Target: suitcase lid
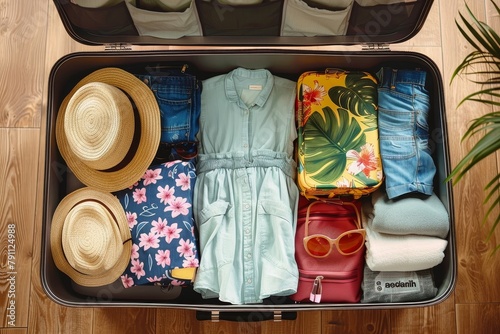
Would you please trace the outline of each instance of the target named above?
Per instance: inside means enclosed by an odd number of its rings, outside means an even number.
[[[310,46],[335,45],[369,45],[370,49],[377,45],[390,44],[402,42],[414,36],[421,28],[431,8],[433,0],[53,0],[68,34],[78,42],[89,45],[104,45],[110,48],[127,49],[129,45],[196,46]]]

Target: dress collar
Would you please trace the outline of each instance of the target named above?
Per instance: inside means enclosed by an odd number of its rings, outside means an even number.
[[[229,101],[237,103],[242,106],[245,106],[245,104],[241,99],[238,94],[235,81],[237,77],[242,77],[245,79],[266,79],[265,83],[262,87],[262,89],[259,94],[254,101],[254,105],[258,105],[259,107],[263,107],[270,95],[274,84],[274,77],[268,70],[264,69],[259,69],[253,70],[242,68],[240,67],[230,72],[226,75],[225,82],[225,86],[226,96]]]

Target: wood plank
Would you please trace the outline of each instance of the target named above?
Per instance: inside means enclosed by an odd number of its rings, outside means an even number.
[[[485,208],[482,204],[484,198],[483,187],[498,171],[495,157],[491,157],[471,170],[454,188],[454,202],[456,222],[456,234],[458,269],[458,283],[456,289],[456,303],[499,301],[500,295],[500,288],[496,283],[496,275],[499,271],[500,262],[489,256],[495,240],[500,240],[500,230],[495,234],[495,238],[489,244],[485,241],[487,232],[489,227],[481,225],[481,220],[485,213]],[[456,165],[459,161],[470,149],[475,141],[459,142],[459,138],[463,136],[471,120],[489,111],[489,108],[477,103],[467,103],[457,109],[460,100],[478,87],[463,78],[457,78],[451,85],[447,86],[446,100],[448,124],[451,142],[450,149],[452,167]],[[464,12],[464,2],[457,2],[441,1],[441,11],[447,13],[456,13],[456,15],[441,15],[441,28],[443,32],[443,51],[452,50],[454,52],[444,52],[443,60],[444,68],[444,82],[450,82],[452,73],[466,55],[471,52],[471,48],[459,34],[454,21],[458,15],[458,11]],[[484,2],[467,2],[473,11],[483,20],[485,11]]]
[[[298,316],[311,317],[323,325],[322,331],[312,325],[311,333],[349,332],[349,329],[372,329],[372,333],[395,333],[412,331],[421,323],[425,331],[432,332],[430,328],[439,328],[442,333],[492,333],[500,313],[498,303],[500,299],[497,287],[484,285],[496,285],[495,274],[498,270],[498,258],[488,258],[488,252],[492,245],[483,242],[487,229],[479,225],[479,217],[485,212],[481,206],[482,182],[492,175],[489,169],[499,165],[492,162],[480,167],[466,178],[466,182],[454,188],[459,271],[459,276],[456,294],[457,303],[454,317],[447,304],[421,309],[368,311],[366,320],[362,311],[346,311],[339,315],[335,312],[305,313]],[[467,82],[448,84],[452,71],[466,52],[470,50],[457,34],[454,22],[458,7],[463,8],[463,1],[435,0],[430,16],[422,31],[410,41],[397,46],[390,46],[394,50],[405,49],[425,53],[433,52],[431,57],[436,63],[443,52],[444,60],[439,63],[443,76],[449,127],[451,156],[454,166],[471,144],[461,145],[458,140],[465,130],[468,121],[478,114],[477,106],[470,106],[465,109],[456,109],[459,98],[472,88]],[[98,333],[100,328],[92,328],[94,309],[65,308],[50,301],[41,289],[39,272],[40,242],[34,242],[32,274],[32,289],[28,328],[30,333]],[[70,52],[82,50],[102,50],[102,47],[88,47],[73,41],[68,37],[50,0],[32,2],[0,2],[2,18],[9,16],[8,28],[4,28],[4,20],[0,26],[0,46],[3,50],[10,45],[15,25],[21,30],[20,25],[11,24],[14,15],[21,22],[36,8],[47,6],[49,13],[49,47],[44,51],[35,53],[37,57],[46,57],[45,72],[39,70],[40,66],[30,68],[29,74],[39,71],[34,80],[46,82],[50,68],[58,58]],[[0,127],[41,126],[43,139],[44,122],[37,124],[35,110],[40,98],[45,99],[47,92],[41,93],[34,83],[25,83],[20,92],[7,84],[8,80],[20,77],[12,65],[4,65],[13,62],[13,53],[0,55]],[[240,333],[267,332],[302,331],[301,327],[308,328],[305,319],[298,320],[301,324],[292,323],[276,324],[220,323],[216,324],[196,321],[194,311],[157,309],[155,319],[155,332],[160,333]],[[40,240],[43,171],[39,170],[34,240]],[[479,10],[492,11],[488,1],[466,1],[471,6]],[[106,317],[101,313],[99,323],[106,319],[115,324],[121,314],[106,313]],[[0,329],[0,334],[26,333],[26,327],[12,329],[6,328]],[[45,33],[34,42],[34,49],[40,49],[38,43],[45,41]],[[39,139],[32,137],[26,140],[31,145],[38,145]],[[433,21],[432,16],[437,13],[440,21]],[[443,303],[455,304],[452,297]],[[478,300],[479,304],[464,304]],[[23,59],[34,55],[20,55]],[[441,44],[438,36],[442,36],[442,51]],[[43,166],[43,161],[39,160],[39,166]],[[30,187],[22,187],[24,192]],[[5,244],[1,240],[0,249]],[[498,20],[494,16],[489,20]],[[25,100],[19,99],[19,93]],[[45,110],[45,105],[38,110]],[[16,210],[21,206],[17,203]]]
[[[374,333],[390,333],[390,310],[352,310],[348,311],[322,311],[322,333],[326,334],[345,333],[343,334]]]
[[[45,78],[39,69],[43,68],[44,62],[48,1],[1,1],[0,10],[2,20],[0,26],[0,48],[2,52],[0,64],[0,127],[39,127],[42,101],[41,94]]]
[[[436,305],[428,307],[418,308],[399,309],[391,310],[391,333],[409,333],[422,334],[427,333],[431,334],[436,333],[456,333],[455,322],[455,305],[453,295],[446,300]]]
[[[54,6],[51,0],[42,0],[47,6],[49,19],[46,28],[46,33],[43,40],[47,42],[44,66],[39,66],[40,72],[44,72],[44,81],[42,98],[42,113],[40,129],[41,136],[32,142],[37,143],[42,139],[38,161],[38,174],[35,224],[34,239],[38,241],[34,243],[33,252],[31,286],[28,333],[76,333],[87,334],[93,332],[92,322],[93,314],[93,308],[69,308],[55,303],[47,296],[41,285],[40,268],[42,228],[45,151],[46,115],[48,89],[47,85],[50,69],[55,61],[75,45],[68,36],[62,37],[54,34],[54,30],[64,31]],[[58,19],[60,26],[53,28]]]
[[[269,321],[259,321],[259,314],[251,315],[239,322],[233,321],[219,321],[221,322],[201,321],[196,320],[196,311],[172,309],[158,309],[156,319],[157,324],[156,333],[163,333],[167,331],[171,334],[210,333],[239,333],[243,334],[260,333],[278,334],[280,333],[287,334],[291,333],[304,334],[321,333],[321,312],[317,311],[305,312],[298,312],[296,320],[284,320],[280,322]],[[249,319],[254,322],[248,322]]]
[[[30,308],[30,321],[28,327],[28,333],[38,334],[39,333],[61,333],[84,334],[93,333],[92,322],[92,308],[70,308],[61,306],[50,301],[41,291],[37,290],[38,294],[31,294],[31,303],[33,304]]]
[[[3,316],[0,322],[0,327],[26,327],[29,302],[29,291],[31,276],[31,263],[33,248],[33,227],[36,194],[33,190],[36,184],[36,172],[33,172],[33,157],[38,156],[38,149],[39,129],[0,129],[0,179],[3,180],[0,184],[0,212],[0,256],[2,263],[0,274],[0,290],[3,296],[0,300],[0,306]]]
[[[257,324],[253,322],[240,322],[222,321],[218,322],[204,321],[198,321],[196,318],[196,311],[176,309],[158,309],[156,316],[157,327],[156,328],[156,333],[162,333],[167,332],[173,334],[194,334],[198,333],[217,334],[242,333],[240,334],[258,333],[257,329]]]
[[[297,334],[307,334],[322,333],[322,311],[303,311],[301,312],[297,312],[297,319],[294,321],[286,321],[278,322],[268,321],[260,324],[261,329],[260,333],[277,334],[279,333],[284,334],[296,333]]]
[[[456,307],[457,333],[462,334],[476,333],[489,334],[493,334],[498,333],[498,328],[500,313],[500,303],[483,303],[479,304],[458,304]]]
[[[156,313],[154,309],[142,308],[95,308],[94,310],[93,333],[100,333],[119,334],[128,333],[139,333],[143,334],[154,333],[156,332]]]
[[[486,20],[487,24],[495,30],[500,35],[500,16],[493,4],[489,1],[486,1]],[[500,150],[498,150],[496,154],[497,173],[500,174]],[[495,245],[500,246],[500,234],[496,233],[492,241]],[[500,213],[500,205],[497,205],[497,209],[491,213],[491,217],[497,217]],[[487,203],[488,206],[492,204],[495,199],[495,196],[492,197],[494,198]],[[492,106],[491,111],[498,111],[498,108]],[[490,224],[486,226],[491,226],[492,219],[490,219]],[[499,5],[498,1],[494,2]],[[500,101],[498,98],[497,101]],[[497,253],[500,254],[500,251]],[[499,255],[495,256],[498,257]]]
[[[27,328],[0,328],[0,334],[23,334],[27,333]]]

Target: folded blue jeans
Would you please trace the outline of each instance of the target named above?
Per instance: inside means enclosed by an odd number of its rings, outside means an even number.
[[[436,169],[428,143],[429,137],[429,131],[428,118],[430,106],[429,95],[425,87],[426,71],[416,70],[398,69],[383,67],[376,73],[379,80],[378,97],[379,108],[378,113],[378,120],[381,156],[385,177],[386,192],[390,200],[408,193],[419,192],[430,196],[433,192],[433,181]]]
[[[146,84],[151,89],[155,96],[159,106],[161,118],[161,132],[160,145],[170,145],[168,160],[183,159],[184,157],[178,155],[175,150],[176,144],[192,143],[196,143],[196,136],[199,130],[199,119],[201,108],[201,98],[202,82],[196,76],[183,72],[180,68],[162,70],[161,73],[143,74],[136,74],[136,76]],[[193,145],[193,149],[196,149],[196,145]]]

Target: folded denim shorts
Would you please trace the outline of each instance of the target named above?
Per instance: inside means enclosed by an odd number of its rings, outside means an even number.
[[[183,145],[190,142],[195,148],[196,140],[196,136],[199,130],[199,120],[201,108],[201,100],[202,82],[194,75],[186,73],[179,69],[169,69],[163,70],[159,73],[154,72],[150,74],[135,74],[141,80],[151,89],[155,96],[159,106],[161,119],[161,132],[160,147],[165,144],[174,148],[170,151],[168,159],[183,159],[183,156],[178,156],[175,151],[176,145]]]
[[[385,176],[386,190],[388,197],[392,199],[405,194],[416,192],[431,195],[433,191],[433,181],[436,169],[428,143],[429,139],[429,131],[428,118],[430,106],[429,95],[425,87],[426,72],[419,70],[395,69],[387,67],[383,67],[376,73],[379,80],[378,99],[379,106],[378,119],[381,157]]]

